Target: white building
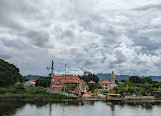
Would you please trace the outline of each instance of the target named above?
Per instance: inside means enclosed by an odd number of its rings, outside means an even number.
[[[35,87],[36,83],[36,80],[33,79],[33,80],[26,81],[24,84],[26,87]]]

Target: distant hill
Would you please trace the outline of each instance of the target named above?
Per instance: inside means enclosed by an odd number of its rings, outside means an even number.
[[[100,73],[96,75],[100,78],[99,79],[100,82],[105,80],[106,79],[110,81],[111,81],[111,73],[105,74]],[[127,75],[115,75],[115,79],[118,80],[122,80],[131,76]]]
[[[151,78],[152,78],[153,81],[156,81],[161,82],[161,76],[147,76]]]
[[[99,82],[104,81],[106,79],[110,81],[111,81],[111,73],[105,74],[100,73],[96,75],[99,77]],[[119,81],[126,79],[124,78],[128,78],[131,76],[129,75],[115,75],[115,79]],[[161,76],[147,76],[151,78],[152,78],[153,81],[156,81],[161,82]],[[143,75],[142,77],[144,77]]]
[[[25,79],[31,79],[29,80],[34,79],[38,79],[42,76],[36,75],[28,75],[23,77],[27,78]]]
[[[106,79],[110,81],[111,81],[111,73],[105,74],[100,73],[96,75],[99,77],[99,82],[104,81]],[[115,75],[116,80],[120,81],[126,79],[124,78],[128,78],[131,76],[129,75]],[[26,75],[28,76],[23,76],[27,79],[37,79],[41,77],[42,76],[36,75]],[[150,76],[148,77],[152,78],[153,81],[157,81],[161,82],[161,76]],[[143,75],[142,77],[144,77]]]

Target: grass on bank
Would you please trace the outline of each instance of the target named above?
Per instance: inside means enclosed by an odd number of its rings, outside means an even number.
[[[42,87],[27,88],[25,87],[24,86],[22,83],[18,83],[16,84],[13,86],[12,86],[5,88],[4,87],[0,88],[0,99],[3,100],[9,100],[7,99],[16,100],[44,100],[42,101],[46,100],[57,101],[61,101],[69,99],[74,99],[70,97],[68,97],[65,95],[60,94],[56,93],[51,93],[46,91],[46,88]]]

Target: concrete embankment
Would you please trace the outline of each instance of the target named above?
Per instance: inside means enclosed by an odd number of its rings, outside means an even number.
[[[114,100],[113,101],[117,100],[120,101],[118,100],[123,101],[161,101],[161,99],[160,98],[156,98],[152,96],[147,96],[137,97],[133,97],[130,96],[126,97],[121,97],[113,98],[115,97],[111,98],[107,98],[107,99],[104,97],[83,97],[78,99],[81,101],[105,101],[112,100],[110,101]]]

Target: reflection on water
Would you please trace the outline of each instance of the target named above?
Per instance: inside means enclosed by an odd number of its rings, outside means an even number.
[[[112,116],[145,116],[143,115],[150,116],[161,116],[161,102],[125,102],[100,102],[102,101],[96,102],[92,101],[74,102],[53,102],[55,103],[47,102],[32,102],[12,101],[0,101],[0,115],[5,116],[3,115],[12,116],[103,116],[107,115]]]

